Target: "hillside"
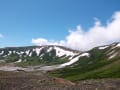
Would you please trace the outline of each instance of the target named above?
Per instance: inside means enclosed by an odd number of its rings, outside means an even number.
[[[94,79],[111,78],[120,78],[120,44],[118,43],[114,43],[114,44],[98,47],[94,48],[86,53],[89,53],[89,57],[80,57],[78,61],[71,65],[59,70],[53,71],[50,72],[50,74],[55,76],[67,79],[73,81],[77,81],[87,79]]]
[[[25,66],[38,65],[42,64],[49,65],[61,64],[67,62],[71,59],[75,57],[75,56],[79,54],[79,51],[72,50],[61,46],[54,46],[50,45],[52,46],[36,46],[20,47],[11,47],[1,48],[0,51],[0,62],[10,63],[12,63],[10,62],[15,63],[19,66]]]
[[[0,51],[0,90],[52,90],[119,90],[120,86],[120,43],[114,43],[114,44],[97,47],[94,48],[88,51],[83,52],[69,49],[61,46],[38,46],[18,47],[13,47],[1,48]]]

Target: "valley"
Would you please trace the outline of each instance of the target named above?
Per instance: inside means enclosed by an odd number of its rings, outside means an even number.
[[[1,48],[0,51],[0,90],[119,90],[120,86],[120,43],[113,43],[113,44],[97,47],[94,48],[88,51],[82,51],[72,50],[68,48],[60,46],[55,46],[53,45],[49,46],[38,46],[18,47],[13,47]]]

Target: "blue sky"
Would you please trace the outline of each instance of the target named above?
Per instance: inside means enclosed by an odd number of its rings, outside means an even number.
[[[64,40],[67,35],[69,34],[68,30],[76,28],[77,25],[81,25],[84,30],[83,31],[87,32],[91,26],[92,27],[94,24],[94,19],[92,18],[96,17],[101,20],[102,24],[106,24],[106,20],[108,20],[116,11],[120,11],[120,0],[0,0],[0,34],[4,35],[2,36],[4,37],[0,38],[0,47],[13,46],[26,46],[33,45],[31,42],[33,38],[35,39],[40,38],[44,38],[48,40],[53,40],[57,41]]]

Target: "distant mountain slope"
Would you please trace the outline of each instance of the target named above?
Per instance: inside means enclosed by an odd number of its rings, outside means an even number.
[[[60,64],[67,62],[71,59],[73,58],[81,52],[73,50],[60,46],[56,46],[50,45],[52,46],[36,46],[20,47],[11,47],[1,48],[0,51],[0,62],[8,62],[8,63],[12,62],[16,63],[21,66],[21,65],[25,66],[34,65],[45,64],[49,65]]]
[[[71,65],[59,70],[49,72],[50,74],[55,76],[60,77],[73,81],[78,81],[84,79],[92,79],[109,78],[120,78],[120,43],[114,43],[114,44],[98,47],[96,47],[86,53],[89,53],[89,57],[80,57],[78,61]]]
[[[73,81],[78,81],[83,79],[110,78],[119,78],[120,76],[120,43],[115,43],[113,44],[104,46],[96,47],[90,50],[91,51],[82,52],[74,50],[69,49],[64,47],[51,45],[52,46],[38,46],[20,47],[13,47],[1,48],[0,51],[0,65],[3,64],[2,68],[1,66],[0,69],[0,70],[9,71],[21,70],[28,71],[36,71],[40,70],[45,71],[49,71],[49,74],[59,77],[67,79]],[[4,63],[10,63],[10,65],[12,66],[11,64],[16,64],[13,67],[5,66],[4,67]],[[24,67],[25,68],[17,67],[16,67],[16,65]]]

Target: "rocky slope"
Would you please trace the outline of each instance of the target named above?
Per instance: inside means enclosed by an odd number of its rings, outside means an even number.
[[[88,80],[80,81],[76,83],[74,83],[70,81],[59,78],[51,77],[44,73],[40,72],[22,72],[24,71],[18,72],[9,72],[1,71],[0,74],[0,90],[120,90],[120,79],[110,79],[104,80],[106,79],[95,80],[91,79],[93,80]]]

